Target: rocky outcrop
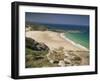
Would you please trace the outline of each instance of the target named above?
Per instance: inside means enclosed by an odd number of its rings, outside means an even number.
[[[71,51],[65,51],[63,47],[60,47],[60,48],[52,50],[50,50],[50,51],[47,55],[47,57],[50,63],[55,64],[57,66],[62,66],[60,67],[67,66],[77,66],[82,64],[82,58],[77,54],[82,52],[77,52],[73,51],[69,52]]]
[[[40,43],[30,38],[27,38],[27,36],[25,41],[26,43],[26,47],[36,51],[48,51],[49,50],[48,46],[43,43]]]

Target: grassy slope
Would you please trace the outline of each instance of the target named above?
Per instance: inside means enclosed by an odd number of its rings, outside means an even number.
[[[25,56],[26,62],[26,68],[40,67],[42,67],[53,66],[48,60],[46,56],[46,54],[49,52],[45,51],[35,51],[31,49],[27,48],[26,49],[26,58]]]

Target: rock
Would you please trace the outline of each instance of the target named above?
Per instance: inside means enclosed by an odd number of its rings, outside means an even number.
[[[49,60],[50,64],[51,63],[55,62],[53,60]]]
[[[65,55],[64,56],[64,51],[63,50],[58,48],[59,49],[50,50],[50,51],[48,55],[49,58],[55,61],[59,61],[64,59]]]
[[[49,50],[48,46],[43,43],[40,43],[34,40],[35,39],[27,38],[27,36],[25,42],[26,40],[26,47],[29,48],[30,48],[36,51],[46,51],[47,50],[48,51]]]
[[[36,48],[38,51],[45,50],[49,50],[49,48],[43,43],[38,43],[36,46]]]
[[[64,67],[65,66],[65,62],[62,60],[60,60],[58,64],[59,66]]]
[[[72,59],[79,61],[81,60],[81,58],[77,56]]]
[[[66,64],[70,64],[71,62],[72,61],[66,58],[64,58],[64,60]]]
[[[70,57],[70,56],[66,51],[65,53],[65,57]]]

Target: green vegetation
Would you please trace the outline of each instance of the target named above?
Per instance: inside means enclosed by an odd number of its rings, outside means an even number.
[[[65,30],[57,29],[52,29],[48,27],[48,26],[43,24],[39,24],[28,22],[27,21],[25,26],[26,28],[30,27],[30,31],[46,31],[47,30],[57,32],[61,33],[66,32]]]
[[[47,27],[43,25],[39,25],[35,24],[33,25],[31,25],[31,30],[36,30],[39,31],[37,30],[46,31],[47,29]]]
[[[26,28],[31,27],[31,29],[29,30],[34,31],[32,30],[41,31],[39,30],[44,31],[48,30],[48,27],[45,25],[38,24],[30,23],[26,23],[26,27],[25,25]]]
[[[25,56],[26,62],[26,68],[30,68],[41,67],[53,66],[48,60],[46,56],[46,53],[47,55],[48,51],[35,51],[31,49],[27,48],[26,49],[26,58]]]
[[[26,38],[26,51],[25,49],[26,53],[25,60],[26,65],[25,63],[26,66],[24,67],[29,68],[42,67],[53,66],[48,60],[46,56],[48,54],[49,50],[49,49],[46,45],[42,43],[42,44],[38,42],[37,42],[34,40],[30,38]]]

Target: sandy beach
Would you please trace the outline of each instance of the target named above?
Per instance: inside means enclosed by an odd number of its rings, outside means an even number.
[[[55,48],[64,47],[65,50],[81,51],[88,51],[88,49],[83,46],[82,46],[79,44],[77,44],[71,40],[67,38],[62,34],[64,33],[59,33],[51,31],[29,31],[27,32],[26,33],[26,37],[30,37],[30,38],[34,39],[39,42],[45,43],[51,50]]]
[[[25,67],[27,68],[52,67],[63,67],[78,66],[89,65],[90,63],[90,50],[89,45],[90,41],[89,40],[89,29],[90,31],[89,24],[89,16],[82,15],[66,14],[57,14],[39,13],[33,13],[27,12],[25,15],[25,52]]]

